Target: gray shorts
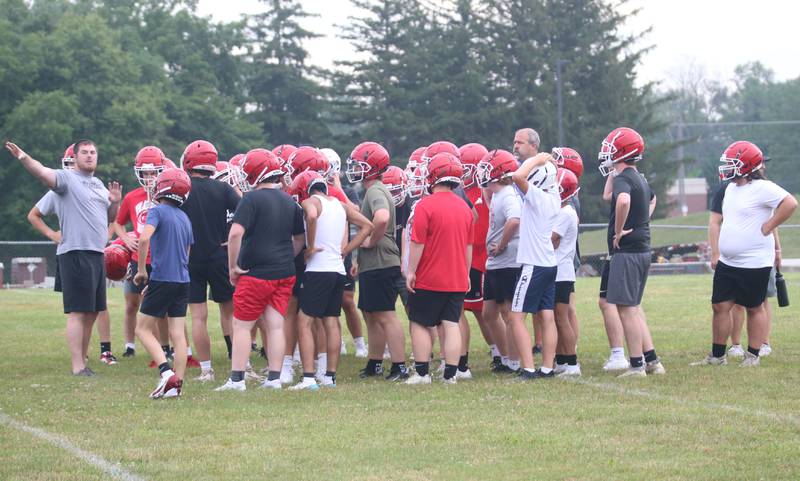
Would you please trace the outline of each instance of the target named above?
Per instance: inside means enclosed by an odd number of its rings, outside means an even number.
[[[766,293],[766,297],[777,297],[776,278],[776,270],[774,266],[773,266],[770,272],[769,280]]]
[[[617,253],[613,254],[610,261],[607,297],[607,303],[625,306],[636,306],[641,303],[648,276],[649,269],[651,262],[651,253]]]

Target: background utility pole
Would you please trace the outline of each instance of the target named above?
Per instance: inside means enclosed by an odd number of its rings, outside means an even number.
[[[563,118],[562,80],[562,66],[568,62],[562,59],[556,59],[556,85],[557,107],[558,131],[558,147],[565,147],[564,135]]]

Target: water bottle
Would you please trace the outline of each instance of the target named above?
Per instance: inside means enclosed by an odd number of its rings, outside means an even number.
[[[777,294],[778,303],[779,307],[785,307],[789,306],[789,300],[786,282],[783,276],[780,271],[776,271],[776,275],[775,278]]]

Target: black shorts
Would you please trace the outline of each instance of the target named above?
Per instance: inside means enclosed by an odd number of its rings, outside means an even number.
[[[303,283],[305,270],[306,266],[304,258],[304,249],[301,253],[296,256],[294,260],[295,268],[295,283],[292,290],[292,297],[299,299],[302,285]]]
[[[484,297],[483,294],[483,281],[484,273],[477,269],[470,268],[469,274],[470,284],[470,290],[465,295],[464,308],[469,311],[478,312],[482,311]]]
[[[771,267],[757,268],[741,268],[729,266],[719,261],[714,272],[711,303],[715,304],[727,301],[733,301],[737,304],[747,308],[757,307],[763,303],[766,297]]]
[[[136,285],[133,281],[135,276],[138,272],[138,262],[131,261],[128,268],[128,272],[124,281],[123,290],[124,294],[141,294],[144,289],[146,284]],[[146,265],[146,270],[149,276],[152,271],[152,265]]]
[[[487,270],[484,276],[484,282],[483,297],[485,301],[493,301],[499,304],[512,301],[520,272],[520,267],[514,267],[510,268],[503,268]]]
[[[188,301],[190,303],[204,303],[207,299],[208,287],[210,286],[211,294],[210,298],[215,302],[220,303],[231,301],[233,297],[234,288],[230,283],[227,256],[219,256],[208,259],[206,262],[198,263],[189,263],[188,269],[190,279]]]
[[[335,272],[306,272],[303,281],[298,300],[300,308],[306,315],[319,318],[326,317],[337,317],[341,314],[342,298],[345,282],[345,276]]]
[[[403,276],[402,276],[399,265],[397,266],[363,272],[359,274],[359,290],[358,308],[366,312],[373,312],[394,311],[397,298],[399,291],[398,285]]]
[[[599,298],[605,299],[607,297],[608,283],[608,279],[610,266],[610,262],[607,258],[603,263],[601,270],[601,275],[599,293]]]
[[[103,252],[76,250],[59,255],[57,263],[62,293],[63,304],[65,313],[78,312],[98,312],[106,310],[106,280],[104,256]]]
[[[167,282],[150,280],[141,303],[140,312],[146,315],[158,318],[168,317],[173,318],[185,317],[189,298],[190,283]]]
[[[350,275],[350,271],[352,266],[352,252],[346,256],[344,260],[345,278],[344,291],[354,292],[355,290],[356,279]]]
[[[575,292],[574,286],[575,282],[573,281],[557,281],[555,284],[555,302],[558,304],[569,304],[570,298],[571,293]]]
[[[465,298],[465,294],[460,292],[445,292],[416,289],[416,293],[409,293],[408,316],[411,321],[426,327],[434,327],[440,325],[442,321],[459,322],[461,315],[462,307]]]
[[[403,306],[407,308],[408,304],[409,294],[406,285],[406,281],[405,276],[401,274],[397,279],[398,295],[400,299]]]

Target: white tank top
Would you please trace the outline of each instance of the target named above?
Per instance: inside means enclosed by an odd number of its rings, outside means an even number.
[[[329,200],[320,195],[314,195],[322,205],[322,212],[317,221],[315,247],[322,250],[315,253],[310,259],[306,267],[306,271],[317,272],[336,272],[345,276],[344,265],[342,255],[342,244],[347,226],[346,212],[338,199]]]

